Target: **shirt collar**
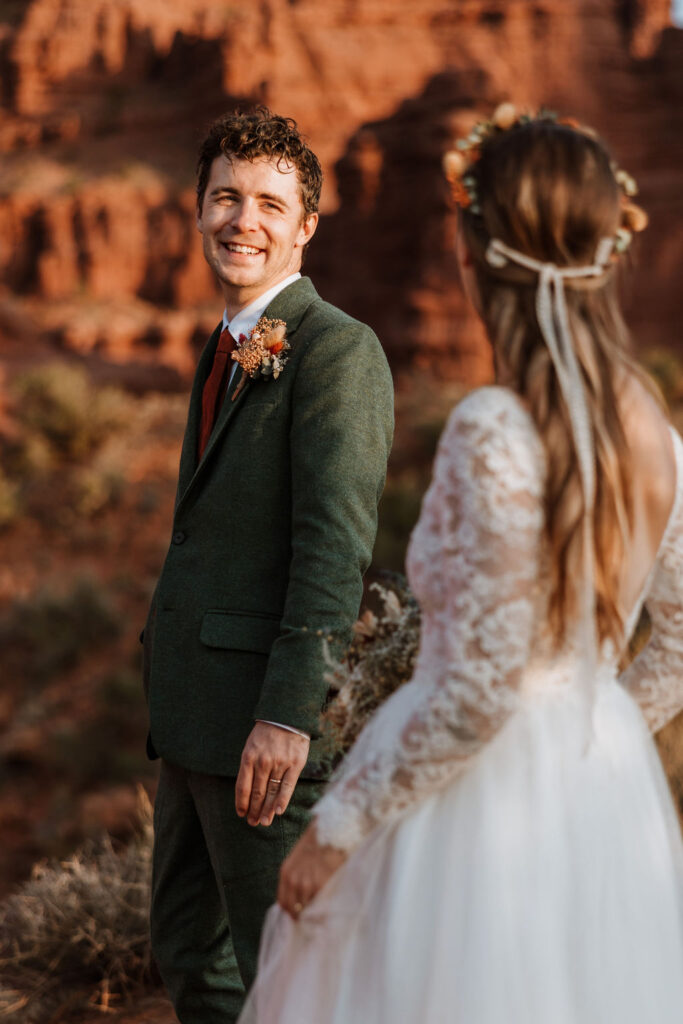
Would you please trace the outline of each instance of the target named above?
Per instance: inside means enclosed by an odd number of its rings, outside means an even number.
[[[223,329],[229,327],[232,337],[239,341],[240,335],[249,335],[269,304],[281,291],[300,278],[302,274],[298,272],[291,275],[268,290],[236,314],[230,321],[225,310],[223,316]]]

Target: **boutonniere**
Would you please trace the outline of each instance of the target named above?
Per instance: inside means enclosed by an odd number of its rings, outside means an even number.
[[[241,343],[231,354],[232,359],[238,363],[243,371],[243,375],[230,400],[234,401],[245,386],[247,379],[270,378],[277,379],[288,359],[289,344],[286,339],[286,323],[281,320],[261,317],[249,334]]]

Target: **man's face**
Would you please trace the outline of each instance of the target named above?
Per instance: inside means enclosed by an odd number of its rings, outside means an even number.
[[[259,158],[253,162],[243,159],[229,159],[222,155],[213,161],[197,224],[202,235],[205,258],[218,277],[230,316],[247,305],[280,281],[300,270],[303,248],[313,235],[318,221],[317,213],[305,217],[296,168],[276,159]]]

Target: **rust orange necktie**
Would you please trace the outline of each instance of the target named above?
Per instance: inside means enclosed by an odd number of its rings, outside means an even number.
[[[202,458],[210,437],[226,392],[232,366],[230,354],[237,346],[235,340],[226,326],[221,333],[210,373],[206,380],[202,394],[202,407],[198,447],[198,457]]]

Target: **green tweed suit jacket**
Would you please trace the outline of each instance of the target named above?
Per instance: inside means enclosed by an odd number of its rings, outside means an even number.
[[[202,389],[211,367],[220,332],[219,325],[202,352],[194,382],[180,464],[179,481],[171,541],[144,632],[144,671],[150,718],[150,752],[191,771],[236,776],[245,742],[257,718],[287,724],[319,736],[319,715],[326,696],[324,640],[337,655],[348,645],[362,594],[362,576],[370,562],[393,427],[393,387],[386,359],[374,332],[319,298],[309,278],[301,278],[276,295],[264,315],[286,321],[290,357],[278,379],[251,379],[232,401],[242,371],[238,369],[201,462],[196,461]],[[314,741],[302,778],[326,776],[328,744]]]

